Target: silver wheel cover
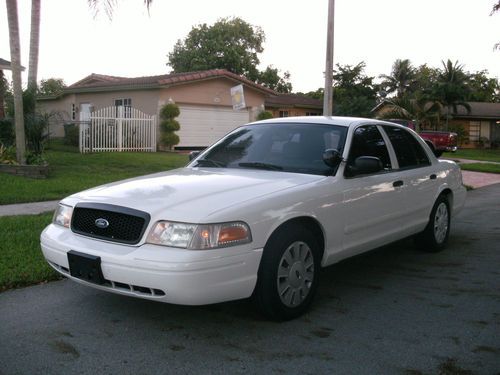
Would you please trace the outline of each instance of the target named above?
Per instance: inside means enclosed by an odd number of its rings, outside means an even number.
[[[277,289],[281,300],[284,305],[288,307],[297,307],[305,300],[309,293],[314,279],[314,260],[312,251],[308,245],[301,241],[296,241],[289,246],[283,254],[278,265],[277,284]]]
[[[435,213],[434,220],[434,237],[437,243],[439,244],[443,243],[446,237],[448,230],[449,214],[447,206],[444,202],[441,202],[437,208]]]

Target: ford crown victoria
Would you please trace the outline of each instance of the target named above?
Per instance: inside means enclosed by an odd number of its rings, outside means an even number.
[[[399,125],[370,119],[327,117],[298,117],[266,120],[239,127],[195,157],[186,167],[109,184],[78,193],[63,199],[56,210],[52,223],[41,233],[41,247],[46,260],[57,271],[74,281],[106,291],[168,303],[191,305],[208,304],[251,297],[262,312],[271,318],[284,320],[300,316],[310,305],[318,286],[320,269],[346,258],[409,236],[414,236],[419,247],[426,251],[439,251],[445,247],[450,231],[450,220],[463,206],[466,194],[458,166],[450,161],[438,160],[416,132]]]

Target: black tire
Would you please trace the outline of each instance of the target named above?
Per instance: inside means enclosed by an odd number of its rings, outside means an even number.
[[[442,156],[443,152],[442,150],[434,150],[434,155],[438,158]]]
[[[315,237],[308,229],[296,224],[292,224],[278,229],[270,238],[264,249],[258,273],[258,278],[253,297],[258,309],[268,318],[280,321],[293,319],[303,314],[310,307],[318,286],[319,280],[321,257],[321,250]]]
[[[438,252],[444,249],[447,243],[450,231],[450,212],[449,201],[445,195],[439,196],[434,205],[430,215],[429,221],[425,229],[415,237],[415,242],[420,249],[427,252]]]

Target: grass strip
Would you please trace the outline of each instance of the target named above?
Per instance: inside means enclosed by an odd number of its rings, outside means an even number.
[[[44,227],[51,223],[52,213],[40,214],[42,215],[14,216],[0,217],[0,292],[11,288],[27,286],[53,280],[61,278],[46,262],[42,254],[40,246],[40,234]]]
[[[462,170],[464,170],[478,172],[489,173],[500,174],[500,164],[478,163],[463,163],[459,165]]]
[[[0,205],[8,204],[55,200],[83,190],[103,184],[128,178],[169,170],[186,165],[188,161],[188,156],[183,154],[161,152],[157,153],[108,153],[80,154],[76,148],[55,144],[45,153],[51,169],[49,178],[39,180],[5,174],[0,174]]]

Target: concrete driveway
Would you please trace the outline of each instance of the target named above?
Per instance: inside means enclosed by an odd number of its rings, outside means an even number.
[[[309,314],[294,321],[283,323],[268,322],[256,314],[248,300],[202,307],[184,307],[157,303],[100,292],[66,280],[7,292],[0,294],[0,374],[294,374],[500,374],[500,184],[469,192],[466,209],[454,220],[449,248],[438,254],[421,253],[415,249],[411,240],[406,240],[336,265],[324,270],[317,300]]]

